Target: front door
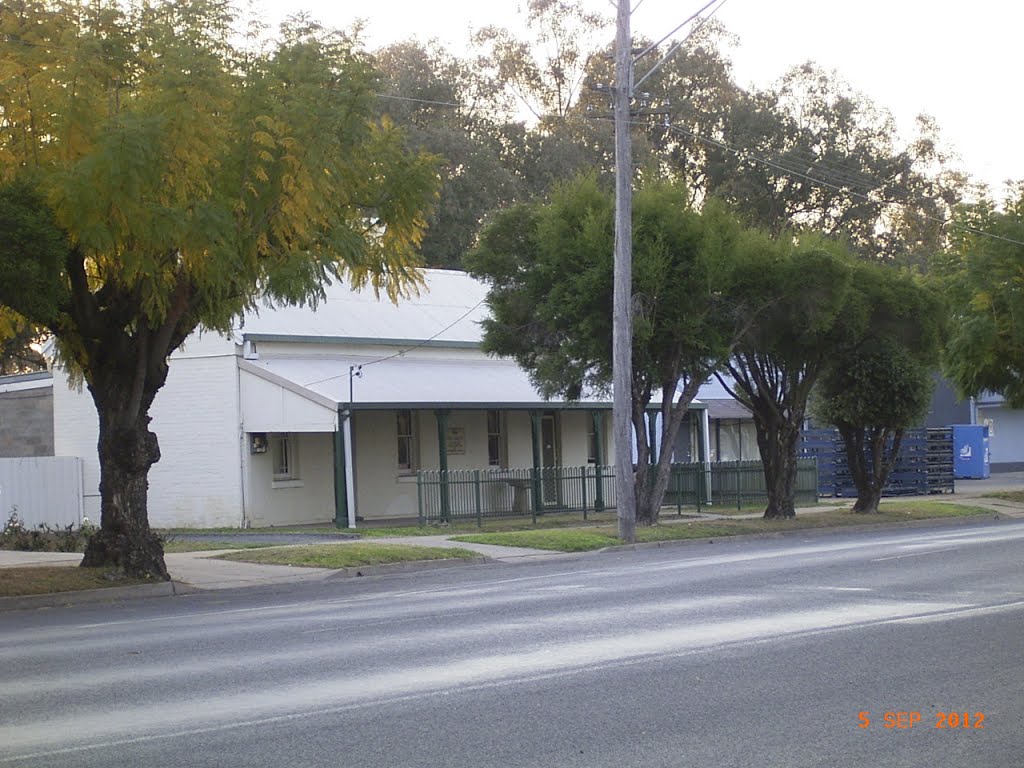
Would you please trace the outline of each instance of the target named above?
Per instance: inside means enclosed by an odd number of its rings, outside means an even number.
[[[543,415],[541,421],[541,453],[543,486],[543,500],[545,505],[558,504],[560,486],[557,469],[560,465],[560,452],[558,443],[557,422],[557,415],[551,411]]]

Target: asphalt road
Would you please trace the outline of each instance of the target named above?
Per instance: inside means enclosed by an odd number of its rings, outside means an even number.
[[[0,766],[301,766],[530,768],[663,766],[854,767],[1016,768],[1024,764],[1024,523],[1012,522],[895,531],[826,533],[643,550],[527,564],[461,568],[409,576],[338,581],[265,592],[246,591],[0,614]]]

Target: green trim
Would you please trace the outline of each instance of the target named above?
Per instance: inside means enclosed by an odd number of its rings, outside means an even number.
[[[534,522],[536,522],[536,516],[543,506],[541,483],[541,420],[543,415],[543,411],[530,410],[531,425],[533,474],[533,498]]]
[[[593,428],[595,435],[595,448],[596,452],[595,461],[595,511],[603,511],[605,507],[603,489],[602,468],[605,464],[604,425],[604,411],[595,410],[591,412]]]
[[[366,411],[407,409],[412,410],[433,410],[441,408],[451,411],[474,411],[493,410],[516,411],[531,411],[539,408],[556,411],[612,411],[612,403],[597,402],[579,403],[544,401],[531,403],[516,402],[512,403],[500,402],[463,403],[443,402],[401,402],[351,403],[352,410]],[[706,410],[705,404],[695,404],[688,410],[697,411]]]
[[[452,348],[463,349],[480,349],[480,342],[457,340],[447,341],[438,339],[424,340],[396,338],[353,337],[341,336],[315,336],[283,334],[253,333],[245,333],[242,341],[264,342],[275,343],[275,342],[309,344],[332,345],[347,344],[355,346],[378,346]]]
[[[434,411],[437,427],[439,458],[438,464],[441,472],[441,513],[443,522],[450,522],[450,490],[447,474],[448,470],[447,447],[447,429],[449,410],[439,409]]]

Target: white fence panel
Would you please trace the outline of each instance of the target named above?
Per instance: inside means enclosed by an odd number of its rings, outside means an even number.
[[[82,463],[79,457],[26,457],[0,459],[0,528],[14,511],[26,527],[31,528],[44,523],[54,527],[65,527],[69,525],[80,526],[83,515],[83,496]]]

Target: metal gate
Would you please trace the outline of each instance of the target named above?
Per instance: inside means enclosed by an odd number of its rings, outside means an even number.
[[[34,528],[42,523],[55,527],[80,526],[84,515],[82,463],[78,457],[25,457],[0,459],[0,529],[6,523],[12,513],[16,513],[26,528]]]

